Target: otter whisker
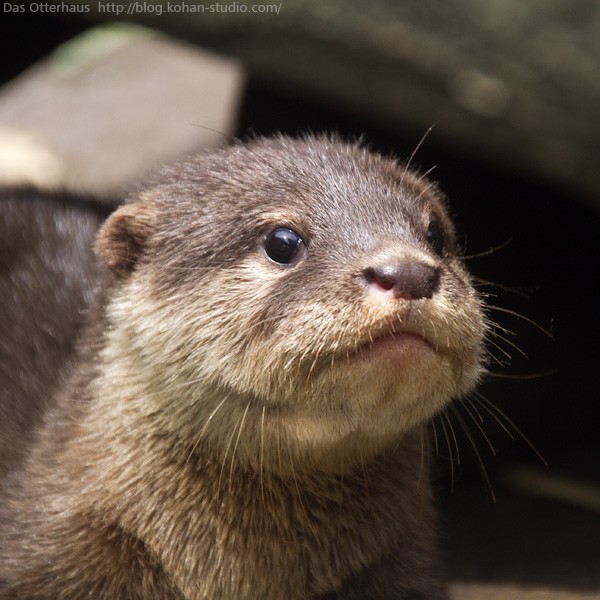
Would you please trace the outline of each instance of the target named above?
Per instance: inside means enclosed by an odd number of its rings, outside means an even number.
[[[264,479],[263,481],[264,473],[264,437],[265,417],[266,405],[263,404],[262,410],[260,432],[260,440],[259,473],[261,496],[263,504],[266,508],[266,503],[264,489]]]
[[[515,332],[507,328],[492,320],[488,319],[485,321],[489,328],[489,334],[495,337],[499,337],[504,340],[498,332],[501,332],[507,336],[516,336]]]
[[[456,459],[458,466],[461,462],[461,456],[460,454],[458,442],[451,419],[447,413],[447,406],[442,412],[442,414],[445,418],[448,424],[453,441],[456,453]]]
[[[498,311],[504,313],[509,314],[525,321],[533,326],[541,332],[551,339],[555,339],[554,338],[553,334],[537,323],[531,319],[515,311],[497,306],[493,305],[487,306],[492,310]]]
[[[341,458],[341,465],[339,479],[339,492],[340,504],[342,503],[344,495],[345,489],[344,485],[345,473],[344,462],[345,454],[343,454]]]
[[[498,416],[503,418],[516,432],[530,448],[545,466],[549,465],[542,455],[531,441],[502,410],[478,392],[474,392],[474,396],[479,400],[481,406],[487,406],[489,412],[494,411]]]
[[[484,354],[486,358],[491,360],[495,362],[499,367],[504,368],[510,363],[503,361],[495,355],[488,349],[484,349]],[[486,371],[486,374],[490,372]]]
[[[460,398],[459,402],[465,409],[467,413],[480,432],[482,436],[487,443],[493,456],[496,456],[496,451],[491,441],[485,432],[483,428],[465,402],[465,398]]]
[[[203,435],[209,424],[213,418],[225,403],[229,397],[227,394],[210,414],[206,420],[203,426],[200,430],[196,435],[192,445],[191,449],[185,462],[186,467],[188,462],[197,449],[203,438]]]
[[[487,256],[494,254],[509,245],[513,240],[512,236],[500,244],[492,247],[485,251],[478,253],[470,255],[462,255],[463,260],[469,260]],[[479,278],[474,277],[475,281]]]
[[[496,338],[504,342],[508,345],[514,349],[526,359],[529,358],[525,352],[517,345],[505,336],[493,330],[489,332]]]
[[[424,427],[420,427],[420,458],[418,478],[418,483],[420,487],[422,477],[425,457],[424,456]]]
[[[445,413],[443,411],[440,415],[440,422],[445,438],[449,454],[449,460],[451,476],[451,494],[454,490],[454,463],[453,454],[447,430],[442,417]]]
[[[484,424],[484,418],[472,401],[468,396],[461,398],[461,402],[467,403],[469,404],[473,411],[477,416],[479,419],[480,423]]]
[[[321,352],[324,350],[325,340],[322,340],[320,344],[317,348],[312,362],[310,367],[308,370],[306,378],[306,383],[310,383],[312,373],[319,359]]]
[[[313,370],[315,367],[319,357],[319,355],[323,348],[327,336],[327,332],[325,332],[321,338],[320,343],[315,349],[315,344],[307,344],[306,348],[298,360],[298,368],[297,372],[299,373],[301,366],[305,363],[306,359],[309,354],[314,354],[312,363],[307,372],[306,381],[308,383]]]
[[[497,283],[477,276],[472,278],[478,288],[483,287],[491,287],[496,288],[523,298],[529,298],[534,290],[530,288],[509,286],[505,284]],[[498,297],[498,295],[490,292],[485,293],[481,292],[484,297]]]
[[[555,374],[557,371],[557,369],[549,369],[551,370],[542,371],[531,373],[520,374],[508,373],[490,372],[488,371],[487,375],[494,378],[504,379],[521,380],[527,380],[536,379],[549,376]]]
[[[252,401],[250,400],[247,404],[244,412],[241,418],[235,443],[231,459],[229,479],[229,488],[230,494],[232,491],[233,479],[234,473],[235,461],[237,450],[245,420]]]
[[[485,320],[489,335],[503,339],[509,339],[509,336],[517,336],[516,332],[506,327],[501,325],[495,321],[487,317]],[[502,334],[504,334],[504,338]]]
[[[435,187],[435,183],[432,182],[425,186],[415,199],[419,200],[422,197],[431,189]]]
[[[418,151],[427,138],[434,127],[432,124],[425,132],[415,147],[409,158],[408,162],[407,162],[403,172],[400,179],[400,187],[403,184],[406,173],[409,172],[410,167],[415,156]]]
[[[492,340],[488,338],[487,342],[492,346],[498,350],[509,362],[512,361],[513,358],[511,354],[501,346]]]
[[[474,451],[484,481],[487,489],[494,503],[496,502],[496,497],[489,477],[483,461],[473,437],[458,410],[454,405],[450,405],[450,408],[457,419],[467,438]]]
[[[196,123],[190,123],[189,125],[193,127],[197,127],[209,132],[215,133],[221,136],[225,139],[227,143],[231,145],[235,143],[242,143],[241,139],[234,135],[200,124]]]
[[[294,465],[294,458],[293,451],[291,447],[291,442],[288,437],[287,441],[288,443],[288,450],[289,466],[297,496],[299,506],[302,513],[307,521],[309,520],[308,512],[304,504],[302,496],[302,492],[299,484],[298,479]]]
[[[360,456],[360,460],[361,470],[363,477],[363,481],[366,489],[370,492],[372,489],[372,484],[369,472],[369,466],[363,452],[361,452]]]
[[[423,173],[419,173],[419,179],[422,180],[426,179],[437,167],[437,165],[434,165],[428,169]]]
[[[238,427],[234,427],[230,436],[222,459],[217,488],[218,489],[219,499],[223,488],[222,485],[224,472],[225,468],[228,458],[229,452],[233,443]]]
[[[516,344],[511,340],[510,340],[504,335],[493,329],[490,330],[490,335],[503,342],[512,348],[517,351],[517,353],[527,360],[530,358],[525,351],[521,349],[521,347]],[[515,335],[511,332],[509,332],[510,335]],[[494,328],[498,329],[502,331],[502,328]],[[496,349],[500,347],[496,345]],[[492,342],[488,338],[488,341]]]
[[[489,327],[488,334],[502,341],[508,342],[511,341],[509,336],[516,335],[514,332],[509,329],[502,327],[496,323],[490,320]]]
[[[439,451],[438,440],[437,431],[435,423],[435,419],[434,419],[430,421],[433,429],[435,446],[435,450],[436,456],[439,456]]]
[[[478,398],[474,397],[471,401],[473,408],[474,406],[473,402],[477,401],[480,407],[486,411],[490,416],[492,416],[497,423],[512,440],[516,439],[514,436],[499,417],[488,407]],[[479,417],[482,419],[483,423],[483,417]]]
[[[283,471],[283,467],[281,447],[281,427],[282,427],[281,423],[278,423],[277,433],[276,438],[276,442],[277,454],[279,470],[281,472]]]

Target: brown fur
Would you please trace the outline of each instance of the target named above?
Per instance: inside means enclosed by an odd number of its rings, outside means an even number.
[[[68,358],[74,351],[74,339],[84,322],[83,310],[92,302],[95,264],[92,242],[102,221],[109,213],[109,207],[102,207],[89,198],[78,198],[62,194],[43,194],[30,188],[14,189],[0,189],[0,478],[21,460],[28,447],[34,429],[70,366]]]
[[[235,146],[167,168],[145,191],[107,220],[95,246],[105,268],[88,327],[80,342],[77,367],[55,395],[25,462],[10,470],[1,485],[4,502],[0,512],[0,599],[210,599],[287,600],[444,598],[422,424],[452,398],[470,391],[480,375],[484,327],[480,305],[456,252],[453,229],[436,189],[400,166],[360,148],[324,138],[295,141],[283,138]],[[411,259],[440,270],[440,283],[431,299],[378,301],[366,288],[362,272],[376,263]],[[282,267],[267,260],[262,247],[264,236],[278,225],[296,229],[306,242],[306,256],[292,267]],[[403,359],[369,345],[374,336],[406,330],[416,332],[429,341]],[[435,256],[424,237],[430,219],[441,222],[447,247],[443,257]]]

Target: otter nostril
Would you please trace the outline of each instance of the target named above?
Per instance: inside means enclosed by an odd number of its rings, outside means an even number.
[[[367,284],[376,286],[384,291],[393,290],[396,297],[412,300],[426,298],[431,298],[438,288],[440,279],[439,269],[420,262],[408,262],[404,263],[387,264],[364,269],[363,276]]]
[[[385,267],[379,267],[375,268],[369,267],[363,270],[363,276],[367,284],[375,284],[379,287],[385,290],[391,289],[395,284],[396,280],[392,273]]]

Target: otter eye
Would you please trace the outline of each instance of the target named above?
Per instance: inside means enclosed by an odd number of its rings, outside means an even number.
[[[428,243],[432,249],[438,256],[442,256],[444,249],[444,235],[442,230],[438,222],[434,220],[430,222],[429,226],[426,233],[426,239]]]
[[[303,247],[304,243],[301,237],[293,230],[286,228],[277,228],[269,233],[265,239],[264,246],[265,252],[271,260],[279,264],[289,264],[293,262]]]

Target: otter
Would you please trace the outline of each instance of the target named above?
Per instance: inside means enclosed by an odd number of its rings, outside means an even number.
[[[236,144],[168,166],[113,213],[100,228],[94,247],[97,260],[88,261],[87,320],[28,441],[28,450],[7,470],[0,484],[0,599],[222,600],[437,599],[447,598],[436,540],[436,515],[428,472],[426,422],[454,398],[471,392],[485,370],[483,346],[486,328],[482,304],[463,265],[445,200],[435,186],[398,162],[332,137],[280,137]]]

